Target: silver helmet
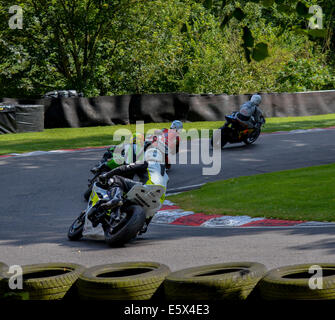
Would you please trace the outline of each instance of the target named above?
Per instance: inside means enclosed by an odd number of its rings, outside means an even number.
[[[253,104],[257,105],[261,105],[260,104],[262,100],[261,96],[257,94],[256,94],[252,96],[250,100]]]

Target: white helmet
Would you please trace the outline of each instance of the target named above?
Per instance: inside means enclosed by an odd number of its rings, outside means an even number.
[[[250,100],[253,104],[257,105],[261,105],[260,104],[262,100],[261,96],[257,94],[256,94],[252,96]]]
[[[163,163],[163,155],[161,151],[159,149],[155,148],[150,148],[145,152],[144,159],[146,161],[151,161],[161,163]]]
[[[183,125],[181,121],[177,120],[174,120],[171,125],[170,128],[171,129],[177,129],[175,130],[183,129]]]

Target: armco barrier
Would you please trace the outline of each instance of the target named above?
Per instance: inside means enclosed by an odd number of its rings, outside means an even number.
[[[206,301],[228,300],[233,301],[245,300],[254,302],[260,300],[335,300],[335,263],[317,262],[279,267],[268,271],[263,264],[255,262],[228,262],[192,267],[171,272],[168,266],[157,262],[147,261],[135,261],[100,265],[88,268],[78,264],[61,262],[55,262],[21,266],[15,265],[15,271],[7,264],[0,262],[0,302],[4,300],[125,300],[149,300],[154,302],[199,300]],[[23,275],[21,289],[13,285],[13,272]],[[17,278],[17,283],[22,281]]]
[[[16,105],[15,108],[16,119],[17,133],[28,132],[38,132],[44,130],[44,105]]]
[[[121,124],[125,124],[129,123],[129,107],[131,96],[122,96],[101,97],[91,98],[83,98],[79,97],[67,98],[46,98],[37,101],[45,105],[45,128],[74,127],[80,127],[97,126]]]
[[[242,95],[167,93],[165,94],[142,94],[111,96],[105,96],[90,98],[79,97],[63,98],[23,99],[1,98],[0,102],[4,102],[19,105],[44,105],[44,128],[95,126],[134,123],[139,120],[146,122],[169,122],[175,119],[186,121],[223,121],[226,114],[239,109],[240,105],[248,100],[251,95]],[[335,113],[335,90],[298,93],[261,93],[263,100],[261,107],[267,117],[302,116]]]
[[[178,119],[182,121],[188,120],[187,118],[189,110],[189,95],[181,93],[179,94],[172,94],[154,94],[134,95],[131,97],[129,109],[129,118],[131,123],[135,123],[136,121],[153,122],[163,122],[172,121]]]
[[[9,133],[37,132],[44,130],[44,105],[24,105],[10,104],[6,105],[0,104],[0,134]]]
[[[17,132],[16,131],[15,108],[16,107],[9,105],[3,105],[5,106],[0,105],[0,134],[13,133]]]
[[[261,108],[267,117],[305,116],[335,113],[335,89],[328,91],[309,92],[299,93],[265,93],[261,94],[262,98]],[[225,115],[233,111],[238,110],[240,105],[250,99],[251,95],[208,95],[189,95],[189,111],[187,117],[187,121],[223,121]]]

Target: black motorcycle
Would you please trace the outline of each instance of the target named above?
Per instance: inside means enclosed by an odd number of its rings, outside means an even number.
[[[219,128],[219,131],[216,131],[211,139],[211,144],[213,148],[222,148],[228,143],[240,143],[242,142],[248,145],[254,143],[258,138],[261,132],[261,128],[265,123],[265,119],[262,115],[259,122],[256,122],[253,128],[248,128],[241,122],[237,118],[238,113],[237,111],[225,116],[226,122],[223,126]],[[221,137],[221,144],[220,141],[220,135]]]

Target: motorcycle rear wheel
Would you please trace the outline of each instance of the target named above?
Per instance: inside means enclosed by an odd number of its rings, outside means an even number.
[[[85,222],[85,215],[86,211],[83,211],[79,216],[72,224],[69,229],[67,235],[69,240],[74,241],[81,240]]]
[[[112,230],[108,227],[104,230],[105,236],[105,240],[108,245],[113,247],[116,246],[121,246],[132,239],[135,238],[144,225],[146,217],[144,210],[139,205],[133,205],[128,207],[124,210],[127,214],[125,220],[120,222],[121,225],[116,227]]]

